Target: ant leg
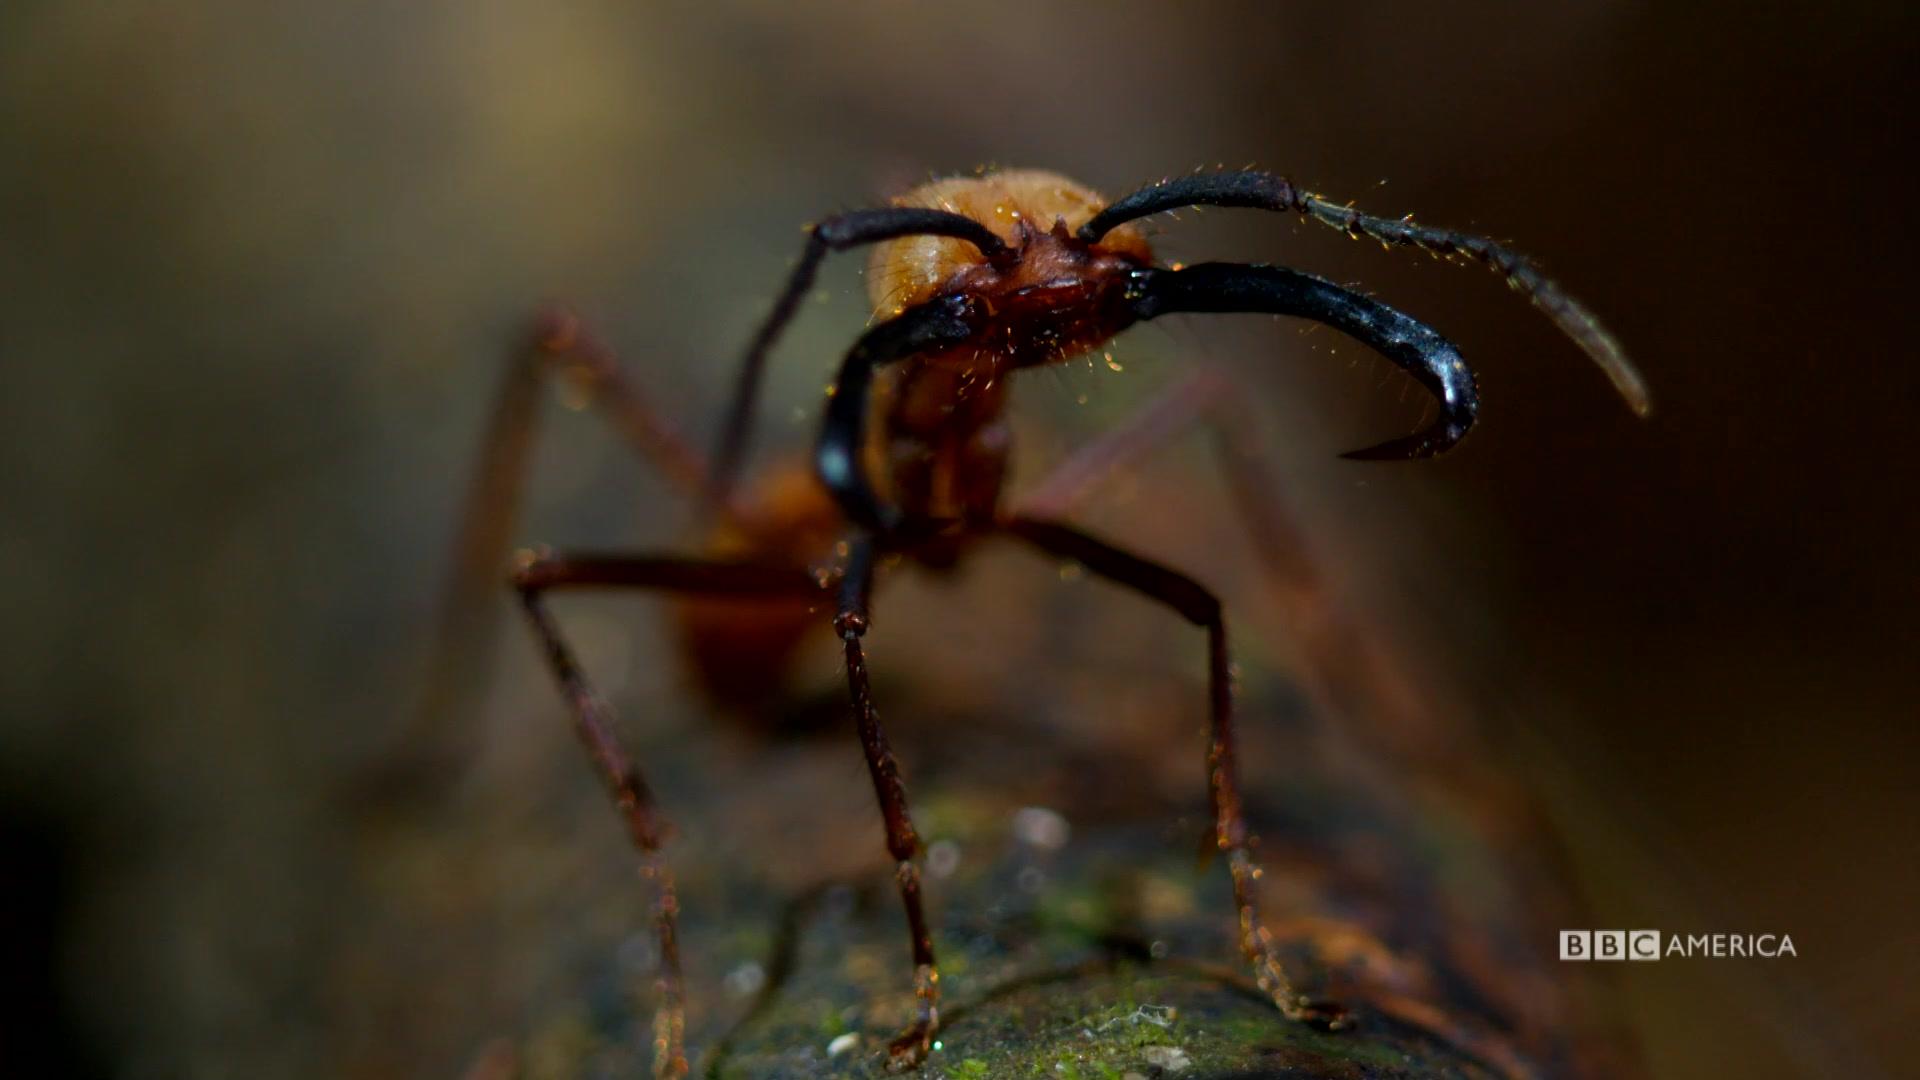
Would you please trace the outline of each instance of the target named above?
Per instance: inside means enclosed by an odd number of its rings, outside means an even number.
[[[1205,425],[1217,463],[1227,479],[1229,493],[1264,571],[1281,596],[1295,635],[1329,634],[1331,638],[1306,651],[1327,660],[1357,646],[1357,637],[1348,626],[1327,624],[1334,602],[1310,552],[1307,535],[1280,493],[1284,490],[1269,464],[1252,415],[1232,392],[1233,384],[1219,371],[1202,369],[1171,387],[1124,423],[1076,450],[1014,502],[1013,516],[1051,520],[1065,517],[1098,485],[1193,425]]]
[[[611,708],[594,689],[544,602],[544,593],[555,588],[604,587],[642,588],[721,595],[818,595],[824,586],[805,570],[670,558],[598,556],[528,556],[516,570],[511,581],[572,713],[576,732],[607,784],[641,858],[641,876],[656,886],[655,923],[660,952],[659,1004],[653,1024],[654,1075],[661,1080],[685,1077],[689,1070],[685,1049],[685,996],[676,935],[678,904],[671,873],[660,854],[667,828],[642,773],[618,740]]]
[[[707,464],[700,452],[687,443],[622,370],[612,350],[582,326],[578,315],[558,307],[543,314],[537,324],[534,354],[529,358],[535,368],[573,378],[592,404],[605,412],[609,421],[641,458],[651,461],[685,495],[692,496],[703,490],[709,479]]]
[[[622,372],[610,349],[586,332],[575,314],[557,307],[541,312],[511,356],[487,428],[462,515],[421,701],[397,743],[404,769],[448,756],[446,733],[442,730],[475,693],[470,661],[489,647],[497,625],[492,613],[499,572],[505,561],[525,483],[525,468],[537,430],[542,381],[556,375],[573,379],[640,457],[652,463],[689,496],[706,486],[707,466],[700,453],[689,446]]]
[[[1349,607],[1314,555],[1314,546],[1286,497],[1262,443],[1255,418],[1221,372],[1202,369],[1173,386],[1119,426],[1079,448],[1013,502],[1014,515],[1056,520],[1069,514],[1096,486],[1193,425],[1203,425],[1278,612],[1283,618],[1296,672],[1311,700],[1328,716],[1372,717],[1396,731],[1427,730],[1433,722],[1432,688],[1422,685],[1390,639]]]
[[[1286,973],[1271,935],[1259,919],[1255,894],[1262,872],[1252,854],[1252,842],[1242,812],[1232,708],[1232,676],[1222,607],[1217,597],[1198,582],[1179,572],[1113,546],[1063,523],[1013,516],[1001,524],[1007,532],[1055,556],[1072,559],[1094,573],[1160,602],[1207,631],[1209,652],[1210,732],[1207,760],[1210,799],[1214,815],[1214,844],[1228,856],[1242,949],[1260,986],[1287,1018],[1334,1030],[1345,1026],[1345,1012],[1337,1006],[1315,1002],[1297,992]]]
[[[466,501],[460,533],[454,593],[457,599],[476,592],[490,597],[509,543],[524,484],[524,472],[538,424],[539,390],[544,379],[557,375],[571,378],[641,458],[652,463],[687,496],[704,489],[709,471],[701,454],[686,443],[621,370],[610,349],[585,330],[574,313],[552,307],[536,318],[523,345],[513,353],[485,434],[481,458]]]
[[[1221,373],[1204,368],[1159,393],[1152,402],[1114,428],[1074,451],[1038,482],[1015,499],[1014,516],[1052,519],[1066,516],[1092,490],[1117,471],[1133,463],[1189,427],[1216,414],[1226,403],[1231,386]]]
[[[1268,464],[1251,414],[1232,392],[1233,384],[1218,371],[1203,369],[1179,382],[1120,425],[1078,449],[1014,502],[1013,516],[1049,520],[1065,517],[1099,484],[1190,427],[1204,424],[1210,434],[1213,453],[1227,480],[1230,495],[1265,572],[1280,596],[1296,637],[1330,636],[1332,640],[1304,642],[1310,655],[1328,661],[1357,645],[1356,637],[1345,624],[1329,625],[1333,603],[1322,576],[1311,558],[1305,532],[1280,494],[1283,489]]]
[[[896,879],[911,933],[916,1009],[913,1023],[889,1045],[889,1065],[896,1067],[915,1067],[927,1057],[938,1022],[939,986],[931,935],[921,901],[921,874],[916,860],[920,844],[909,813],[904,783],[874,706],[861,640],[869,625],[868,606],[871,589],[875,543],[871,537],[861,537],[852,546],[834,626],[843,640],[854,716],[886,828],[887,849],[896,861]]]

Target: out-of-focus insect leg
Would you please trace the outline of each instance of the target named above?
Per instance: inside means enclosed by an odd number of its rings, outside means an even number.
[[[1214,844],[1226,855],[1232,879],[1241,947],[1260,986],[1287,1018],[1334,1030],[1345,1025],[1345,1013],[1338,1006],[1315,1002],[1298,993],[1285,972],[1270,932],[1260,923],[1255,892],[1262,872],[1253,857],[1238,784],[1229,653],[1221,603],[1211,591],[1182,573],[1113,546],[1065,524],[1013,516],[1002,523],[1004,530],[1055,556],[1074,560],[1090,571],[1166,605],[1207,631],[1209,652],[1210,734],[1207,757],[1209,789],[1215,820]]]
[[[853,713],[885,825],[887,849],[896,862],[896,879],[911,933],[916,1009],[912,1024],[889,1045],[889,1065],[909,1068],[925,1060],[938,1026],[939,985],[931,934],[921,901],[921,875],[916,859],[921,845],[910,817],[905,788],[874,704],[861,640],[869,625],[869,609],[875,545],[871,537],[861,537],[852,545],[834,626],[844,643]]]
[[[1404,748],[1435,737],[1446,708],[1441,691],[1422,675],[1415,656],[1403,651],[1391,633],[1343,595],[1289,501],[1244,402],[1224,393],[1214,400],[1207,421],[1217,460],[1260,565],[1274,605],[1284,621],[1293,658],[1309,696],[1326,714],[1348,721],[1366,720],[1373,731],[1391,733]]]
[[[1409,737],[1431,729],[1436,714],[1432,688],[1424,686],[1384,633],[1355,614],[1328,579],[1262,443],[1255,418],[1234,394],[1234,384],[1220,371],[1202,370],[1177,383],[1119,426],[1073,452],[1048,475],[1013,502],[1015,515],[1044,519],[1064,518],[1104,481],[1141,460],[1192,426],[1204,426],[1276,608],[1283,619],[1298,675],[1311,699],[1331,716],[1370,719],[1375,726]]]
[[[1168,388],[1135,415],[1074,452],[1014,502],[1013,515],[1052,521],[1069,515],[1096,487],[1194,427],[1204,427],[1252,546],[1296,637],[1310,637],[1329,629],[1325,617],[1332,602],[1323,579],[1310,554],[1310,546],[1261,445],[1255,420],[1234,394],[1234,383],[1218,370],[1202,369]],[[1318,648],[1315,641],[1295,641],[1306,655],[1316,660],[1331,659],[1338,647]],[[1351,635],[1341,633],[1342,644],[1351,644]]]
[[[537,431],[543,381],[556,376],[572,380],[643,460],[651,462],[687,496],[697,496],[706,484],[707,466],[701,454],[684,441],[626,376],[607,347],[583,329],[574,313],[554,306],[539,314],[509,360],[485,434],[481,454],[465,501],[422,697],[393,753],[403,770],[426,766],[423,772],[439,771],[455,753],[448,727],[478,695],[484,681],[473,674],[498,630],[492,609],[526,483],[526,466]]]
[[[1191,427],[1216,415],[1232,384],[1218,371],[1201,369],[1157,394],[1147,406],[1115,427],[1072,452],[1037,483],[1014,499],[1014,516],[1053,519],[1063,517],[1080,504],[1089,493],[1120,470],[1129,467]]]
[[[1271,586],[1276,590],[1290,629],[1298,636],[1318,633],[1326,624],[1322,616],[1331,601],[1309,551],[1309,544],[1262,449],[1253,417],[1234,396],[1234,383],[1218,370],[1202,369],[1169,387],[1135,415],[1074,452],[1014,502],[1013,516],[1046,520],[1066,518],[1096,487],[1197,425],[1209,433],[1214,454],[1228,482],[1229,493]],[[1325,660],[1328,651],[1296,640],[1307,656]]]
[[[654,1071],[657,1078],[680,1078],[689,1074],[685,1046],[685,998],[676,935],[678,904],[672,876],[660,853],[667,829],[642,773],[617,738],[612,710],[594,689],[545,604],[544,593],[555,588],[608,587],[654,589],[715,595],[820,595],[824,584],[804,569],[668,558],[605,556],[527,556],[513,574],[513,583],[555,678],[569,704],[578,735],[609,788],[641,858],[641,873],[656,889],[655,920],[660,952],[659,1003],[653,1026]]]

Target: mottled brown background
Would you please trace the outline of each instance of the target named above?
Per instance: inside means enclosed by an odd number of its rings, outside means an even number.
[[[1289,433],[1279,451],[1357,590],[1425,642],[1482,711],[1524,728],[1543,796],[1567,829],[1601,926],[1792,933],[1799,959],[1635,965],[1617,979],[1659,1075],[1867,1076],[1915,1065],[1916,864],[1913,418],[1920,390],[1912,332],[1911,9],[1901,4],[839,5],[801,14],[772,3],[694,13],[637,3],[16,3],[0,6],[0,644],[0,824],[6,843],[7,980],[40,1004],[6,1017],[0,1055],[80,1075],[326,1075],[341,1069],[342,1008],[323,976],[356,887],[340,784],[400,715],[426,632],[456,500],[503,345],[537,298],[578,302],[696,434],[709,432],[735,351],[797,246],[802,220],[988,161],[1054,167],[1110,191],[1201,164],[1258,162],[1370,208],[1512,237],[1609,318],[1656,388],[1659,415],[1637,424],[1576,352],[1485,274],[1389,254],[1298,224],[1220,212],[1167,229],[1174,255],[1278,258],[1356,283],[1439,324],[1481,367],[1484,428],[1445,461],[1392,469],[1334,464],[1330,455],[1419,420],[1415,394],[1383,364],[1251,319],[1142,332],[1122,347],[1126,371],[1035,376],[1025,421],[1043,450],[1093,433],[1199,355],[1234,369]],[[558,422],[525,535],[564,541],[673,540],[681,516],[593,423]],[[780,359],[769,443],[800,444],[831,358],[859,322],[859,279],[842,265]],[[507,637],[492,717],[554,776],[588,786],[519,636]],[[1154,507],[1120,497],[1094,519],[1227,584],[1243,571]],[[594,607],[631,657],[627,693],[676,686],[644,607]],[[996,600],[967,588],[903,593],[892,623],[989,625]],[[1133,663],[1123,634],[1075,649],[1076,665]],[[939,638],[897,651],[901,680],[942,662]],[[1205,458],[1180,449],[1168,468],[1199,473]]]

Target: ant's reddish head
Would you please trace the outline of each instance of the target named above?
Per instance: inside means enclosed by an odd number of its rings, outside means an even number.
[[[979,298],[993,315],[992,350],[1019,366],[1059,361],[1097,347],[1134,320],[1120,299],[1128,271],[1152,264],[1151,251],[1138,225],[1120,225],[1092,244],[1073,235],[1108,203],[1103,196],[1061,175],[1043,170],[1015,170],[933,181],[893,200],[893,205],[940,210],[970,218],[984,225],[1008,244],[1006,251],[993,259],[965,240],[933,235],[913,235],[876,246],[868,266],[868,290],[878,318],[890,318],[933,297],[963,293]]]

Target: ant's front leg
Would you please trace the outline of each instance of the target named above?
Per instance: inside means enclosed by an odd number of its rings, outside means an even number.
[[[870,535],[852,543],[834,628],[843,641],[854,717],[885,824],[888,851],[896,862],[896,879],[911,933],[916,1006],[913,1022],[889,1046],[889,1066],[909,1069],[924,1062],[938,1027],[939,981],[931,936],[922,905],[920,870],[916,860],[921,845],[910,816],[904,784],[874,705],[861,639],[867,629],[876,544]]]

